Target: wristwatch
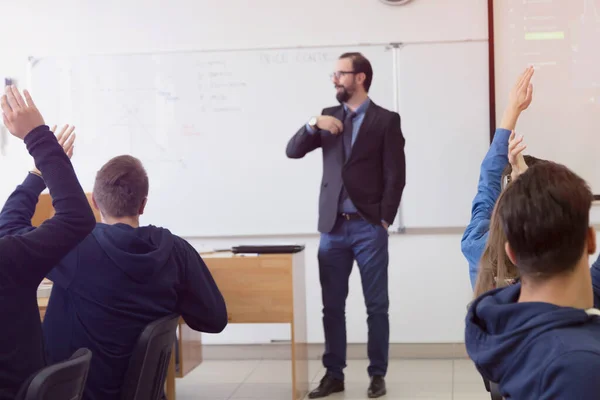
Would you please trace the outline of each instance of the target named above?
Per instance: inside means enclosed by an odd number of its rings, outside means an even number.
[[[317,128],[317,125],[318,119],[315,115],[315,117],[313,117],[309,120],[308,125],[315,129]]]

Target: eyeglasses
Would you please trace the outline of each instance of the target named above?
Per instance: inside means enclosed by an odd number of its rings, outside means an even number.
[[[337,71],[330,74],[330,78],[332,78],[333,80],[334,77],[339,80],[341,77],[347,74],[355,74],[358,72],[352,71]]]

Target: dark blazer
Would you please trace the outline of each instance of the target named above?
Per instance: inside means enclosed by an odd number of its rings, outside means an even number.
[[[350,157],[344,163],[344,154],[342,134],[334,135],[327,131],[318,131],[312,135],[304,125],[290,140],[287,146],[286,153],[289,158],[299,159],[321,146],[323,157],[323,172],[319,202],[319,217],[318,230],[324,234],[332,231],[338,215],[338,208],[342,185],[346,188],[348,195],[362,217],[373,224],[381,224],[382,219],[392,225],[397,213],[405,184],[405,140],[402,133],[399,114],[380,107],[371,101],[353,146]],[[322,115],[331,115],[343,122],[344,108],[340,105],[322,110]]]

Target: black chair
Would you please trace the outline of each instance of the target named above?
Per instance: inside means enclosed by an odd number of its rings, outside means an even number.
[[[483,381],[487,392],[489,392],[491,396],[491,400],[504,400],[500,392],[499,385],[496,383],[490,381],[484,377],[482,376]]]
[[[121,395],[122,400],[158,400],[164,398],[164,386],[168,367],[176,335],[176,330],[178,326],[179,315],[169,315],[151,323],[143,330],[134,349],[125,377]]]
[[[491,397],[492,400],[504,400],[500,392],[499,386],[498,384],[493,382],[489,382],[490,391]]]
[[[92,355],[91,351],[85,348],[81,348],[74,353],[68,360],[46,367],[41,370],[28,379],[21,388],[19,393],[16,398],[24,400],[51,400],[55,399],[74,400],[81,400],[86,383],[91,359]]]
[[[484,382],[485,387],[487,392],[490,392],[491,391],[490,386],[490,381],[484,377],[482,375],[482,378]]]

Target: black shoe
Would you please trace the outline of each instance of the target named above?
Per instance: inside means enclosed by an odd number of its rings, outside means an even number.
[[[386,392],[386,387],[384,378],[380,376],[374,376],[371,380],[368,390],[368,398],[377,398],[385,395],[387,391]]]
[[[340,380],[336,379],[332,377],[327,373],[321,380],[319,386],[311,392],[309,393],[308,398],[313,399],[325,397],[329,396],[330,394],[344,391],[344,382]]]

